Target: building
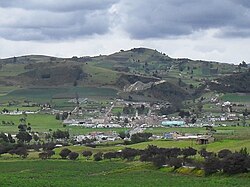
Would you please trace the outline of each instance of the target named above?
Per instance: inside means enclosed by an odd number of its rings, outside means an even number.
[[[162,121],[162,123],[160,123],[164,126],[171,127],[180,127],[185,125],[185,122],[180,120],[181,121]]]
[[[214,142],[214,137],[207,135],[202,135],[204,136],[199,136],[196,141],[198,142],[196,143],[203,145],[204,144],[208,144]]]

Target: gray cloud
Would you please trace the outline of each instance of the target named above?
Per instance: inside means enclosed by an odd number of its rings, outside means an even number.
[[[109,9],[113,4],[115,0],[110,0],[103,2],[96,0],[81,0],[72,2],[68,0],[63,1],[55,0],[36,1],[34,0],[15,0],[11,1],[0,1],[0,37],[10,40],[20,41],[41,40],[60,40],[75,39],[81,37],[97,34],[104,34],[108,32],[111,26]]]
[[[115,30],[127,33],[131,39],[137,39],[142,40],[152,38],[177,38],[195,33],[201,31],[205,31],[209,29],[214,29],[218,30],[215,36],[220,37],[235,38],[239,37],[243,38],[250,37],[250,0],[244,0],[156,0],[107,0],[103,1],[97,0],[44,0],[40,1],[36,0],[0,0],[0,37],[9,40],[20,41],[65,40],[76,39],[96,35],[103,35]]]
[[[9,8],[18,8],[30,10],[40,10],[65,12],[71,11],[84,10],[88,10],[107,9],[111,5],[116,2],[118,1],[116,0],[107,0],[103,1],[97,0],[73,0],[75,1],[69,0],[19,0],[0,0],[0,7]]]
[[[249,36],[245,29],[250,29],[250,1],[246,0],[209,0],[211,1],[203,0],[188,0],[190,1],[182,0],[158,0],[157,3],[153,3],[152,0],[140,0],[132,2],[123,1],[123,5],[120,6],[120,10],[125,12],[123,13],[126,17],[122,27],[129,33],[132,38],[140,39],[166,37],[177,37],[191,34],[198,31],[210,29],[219,29],[221,33],[216,36],[231,37]],[[229,28],[232,29],[229,33]]]

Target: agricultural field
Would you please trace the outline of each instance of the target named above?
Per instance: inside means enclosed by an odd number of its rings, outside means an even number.
[[[98,187],[107,186],[133,186],[137,187],[146,186],[183,186],[198,187],[202,186],[207,187],[219,187],[223,186],[232,187],[236,186],[239,187],[246,187],[249,183],[249,175],[240,175],[232,177],[224,176],[199,177],[182,175],[169,172],[163,169],[156,169],[150,164],[146,164],[138,162],[114,161],[102,161],[98,162],[88,161],[70,161],[57,159],[55,160],[44,161],[36,160],[20,160],[0,161],[0,186],[5,187],[13,186],[14,187],[24,186],[28,187],[35,186],[39,187],[46,186],[56,187],[57,186],[94,186]]]
[[[244,102],[250,103],[250,94],[246,93],[228,93],[224,95],[223,94],[222,99],[225,101],[235,102],[246,103]]]
[[[60,87],[56,88],[28,88],[15,90],[8,93],[6,95],[0,96],[0,101],[1,103],[6,102],[13,100],[29,100],[35,102],[49,102],[54,99],[56,99],[75,98],[77,93],[78,97],[81,97],[97,98],[101,99],[106,98],[111,98],[116,96],[117,91],[113,89],[109,88],[84,87],[76,87],[66,88]]]

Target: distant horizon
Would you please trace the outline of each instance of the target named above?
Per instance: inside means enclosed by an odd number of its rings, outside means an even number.
[[[112,52],[107,54],[89,55],[82,55],[62,56],[58,56],[46,54],[30,54],[26,54],[15,56],[11,56],[0,58],[1,59],[7,59],[15,57],[20,58],[18,57],[33,56],[43,56],[50,57],[63,58],[67,58],[69,59],[75,56],[76,57],[80,58],[83,57],[91,57],[91,58],[100,56],[108,56],[116,53],[122,51],[120,50],[128,51],[135,48],[143,48],[147,49],[154,50],[158,51],[160,53],[161,53],[165,54],[171,58],[176,59],[189,59],[195,61],[205,61],[212,62],[225,63],[237,65],[241,63],[243,61],[239,62],[235,62],[237,63],[231,62],[224,62],[216,60],[199,59],[195,59],[188,57],[174,57],[169,55],[162,51],[159,51],[159,50],[145,47],[132,47],[134,48],[126,49],[121,49],[117,51]],[[248,64],[250,64],[250,63],[246,62]]]

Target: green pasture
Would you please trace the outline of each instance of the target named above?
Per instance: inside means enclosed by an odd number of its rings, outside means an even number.
[[[6,109],[10,111],[16,111],[18,109],[20,111],[37,111],[41,109],[40,107],[33,107],[19,106],[20,105],[16,106],[12,106],[4,105],[0,105],[0,111],[3,111],[1,110]]]
[[[115,84],[117,79],[118,79],[118,75],[117,72],[113,71],[109,69],[104,68],[90,65],[84,65],[84,70],[90,74],[91,74],[90,86],[92,84]]]
[[[42,114],[29,114],[26,116],[26,124],[30,123],[31,125],[32,131],[37,132],[48,132],[50,128],[51,129],[54,130],[58,129],[63,128],[61,122],[57,120],[56,120],[54,115]],[[17,133],[18,131],[18,126],[20,123],[20,119],[24,117],[23,115],[0,115],[0,132],[13,133]],[[16,125],[4,125],[3,126],[2,121],[8,122],[12,122]]]
[[[250,94],[246,93],[248,94],[233,93],[227,93],[223,95],[222,98],[223,101],[238,102],[245,102],[243,103],[247,102],[250,103]]]
[[[25,65],[26,64],[6,64],[1,68],[0,73],[0,77],[5,76],[16,76],[27,71],[27,70],[24,69]]]
[[[72,161],[57,159],[59,160],[46,160],[42,161],[40,160],[0,161],[0,186],[5,187],[18,187],[22,186],[31,187],[35,186],[38,187],[48,186],[53,187],[76,186],[74,187],[93,186],[97,187],[110,186],[118,187],[127,186],[139,187],[144,186],[170,186],[177,187],[181,186],[194,187],[198,187],[202,186],[207,187],[219,187],[223,186],[230,187],[245,187],[249,185],[249,175],[239,175],[230,177],[226,176],[222,176],[200,177],[180,175],[168,171],[155,169],[151,164],[137,162],[115,161],[109,161],[107,160],[98,162],[88,161]]]
[[[114,131],[119,132],[127,130],[126,128],[87,128],[75,126],[69,126],[63,127],[62,122],[58,120],[56,120],[54,115],[44,114],[28,114],[26,118],[26,124],[30,123],[31,125],[32,131],[37,132],[43,133],[44,132],[48,132],[50,128],[53,132],[54,131],[58,129],[63,130],[68,130],[71,135],[75,135],[84,134],[95,131],[103,131],[105,132],[110,131]],[[17,133],[18,131],[18,126],[20,123],[20,119],[24,117],[23,115],[0,115],[0,132],[13,133]],[[2,121],[8,122],[12,122],[16,125],[6,125],[2,124]]]
[[[78,97],[88,97],[92,98],[93,97],[106,98],[115,97],[117,92],[116,90],[109,88],[105,88],[85,87],[77,87],[65,88],[61,87],[55,88],[57,87],[53,88],[32,88],[20,89],[9,92],[7,95],[1,96],[0,95],[0,100],[1,102],[5,101],[14,100],[28,100],[38,102],[49,102],[53,99],[57,99],[74,98],[78,95]]]

